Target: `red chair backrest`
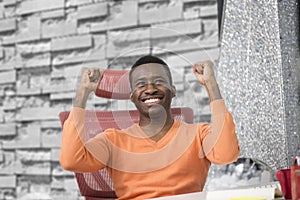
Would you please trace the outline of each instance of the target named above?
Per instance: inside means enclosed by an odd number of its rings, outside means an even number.
[[[95,95],[99,97],[107,98],[112,99],[129,99],[130,97],[130,92],[129,75],[129,71],[127,70],[105,70],[101,82],[95,92]]]

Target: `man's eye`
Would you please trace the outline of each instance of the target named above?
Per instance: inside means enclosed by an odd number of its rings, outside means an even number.
[[[160,80],[155,80],[155,84],[156,84],[160,85],[165,83],[165,81],[163,80],[158,79]]]
[[[138,84],[137,82],[135,86],[139,88],[142,87],[146,86],[145,85],[145,82],[138,82]]]

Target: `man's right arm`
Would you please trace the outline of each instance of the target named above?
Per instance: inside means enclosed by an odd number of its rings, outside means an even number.
[[[64,169],[72,171],[81,172],[94,171],[105,167],[105,164],[96,159],[88,149],[88,142],[85,141],[85,130],[84,126],[85,112],[85,108],[88,97],[91,92],[96,90],[98,85],[102,78],[103,72],[95,69],[90,69],[86,68],[82,70],[80,82],[76,92],[76,96],[73,105],[73,109],[72,109],[68,118],[65,122],[63,127],[62,140],[60,155],[60,161],[61,165]],[[107,151],[104,144],[103,152]],[[108,155],[108,151],[103,156]]]

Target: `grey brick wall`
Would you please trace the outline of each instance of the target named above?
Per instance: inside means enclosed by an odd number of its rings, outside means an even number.
[[[211,59],[217,61],[219,52],[218,41],[217,4],[215,0],[168,0],[164,1],[152,0],[124,1],[96,0],[0,0],[0,200],[11,199],[81,199],[73,173],[65,171],[60,167],[58,158],[61,140],[61,129],[58,117],[59,112],[71,109],[78,75],[82,66],[117,69],[129,68],[135,60],[142,55],[152,53],[166,60],[171,67],[178,93],[173,106],[187,105],[194,108],[196,122],[209,120],[210,114],[206,92],[197,84],[191,70],[191,63],[205,59]],[[120,109],[134,107],[128,102],[111,102],[105,99],[90,97],[89,106],[99,109],[108,109],[114,107]]]

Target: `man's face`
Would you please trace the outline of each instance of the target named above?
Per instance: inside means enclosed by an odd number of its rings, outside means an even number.
[[[176,92],[175,87],[171,85],[169,78],[165,69],[161,64],[153,63],[149,63],[138,66],[132,73],[132,85],[131,100],[135,105],[142,115],[149,115],[149,111],[151,108],[151,112],[157,110],[157,111],[162,109],[162,107],[168,112],[170,108],[172,98],[174,97]]]

